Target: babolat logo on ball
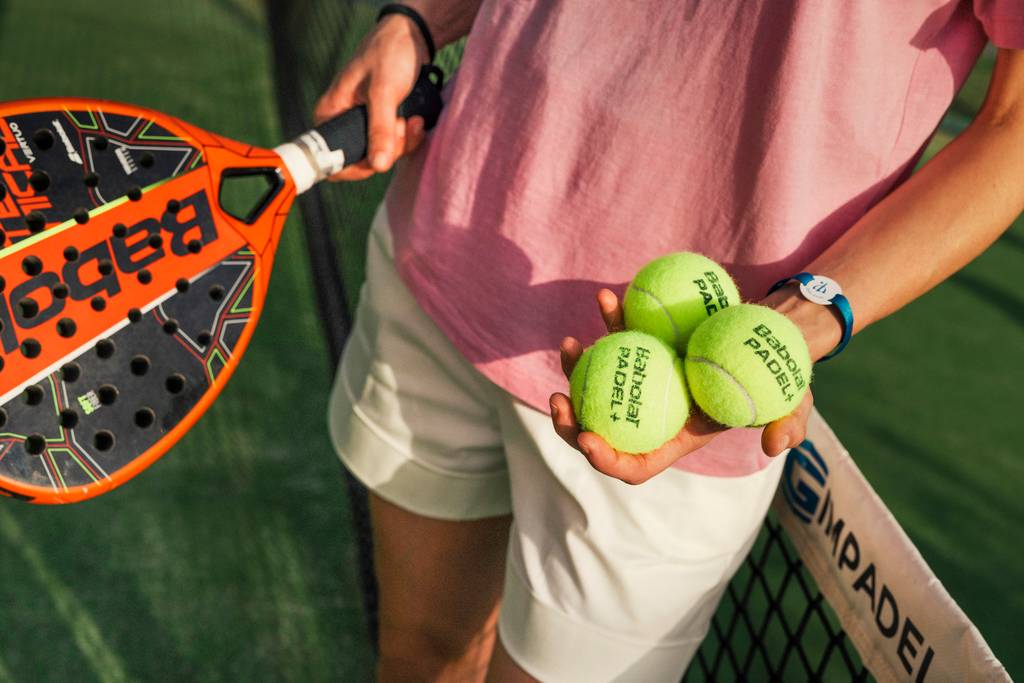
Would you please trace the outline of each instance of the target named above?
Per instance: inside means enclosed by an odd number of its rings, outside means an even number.
[[[701,294],[706,312],[709,316],[730,305],[727,294],[722,286],[721,281],[717,274],[711,271],[703,273],[703,277],[693,280]]]
[[[165,211],[160,218],[147,218],[124,228],[124,232],[81,249],[75,259],[66,261],[58,270],[42,270],[43,266],[27,280],[13,287],[8,287],[0,298],[0,344],[6,354],[19,348],[18,329],[29,330],[52,320],[64,310],[67,300],[82,301],[98,296],[113,298],[121,292],[119,276],[135,273],[169,255],[184,256],[191,252],[189,243],[196,239],[202,246],[216,241],[218,236],[206,192],[200,191],[180,201],[178,211]],[[58,296],[53,293],[62,284],[66,289],[66,296]],[[49,300],[47,308],[39,309],[39,302]],[[43,296],[32,296],[41,291]]]
[[[623,419],[618,412],[625,408],[625,421],[632,423],[635,428],[640,426],[640,416],[639,412],[642,405],[643,384],[646,377],[647,360],[651,357],[651,350],[642,346],[633,347],[625,346],[620,346],[618,350],[617,363],[617,369],[614,376],[610,406],[611,418],[614,422]]]
[[[743,344],[753,349],[754,354],[759,357],[776,381],[786,401],[791,401],[799,390],[803,389],[806,385],[806,380],[797,360],[793,358],[785,345],[781,343],[768,326],[762,323],[753,328],[754,337],[748,338]]]

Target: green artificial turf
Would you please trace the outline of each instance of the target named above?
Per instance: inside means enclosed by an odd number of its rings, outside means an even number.
[[[314,304],[299,220],[291,220],[282,240],[263,318],[241,366],[209,413],[170,453],[129,484],[101,498],[71,507],[47,508],[0,500],[0,681],[367,681],[372,668],[355,573],[355,552],[340,469],[327,438],[324,419],[330,375]],[[83,3],[54,0],[0,1],[0,100],[52,95],[102,97],[151,106],[235,139],[270,146],[279,142],[267,33],[261,2],[126,0]]]

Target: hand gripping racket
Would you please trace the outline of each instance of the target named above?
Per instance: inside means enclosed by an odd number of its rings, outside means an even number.
[[[228,140],[153,110],[90,99],[37,99],[0,105],[0,494],[42,504],[80,501],[107,492],[144,470],[184,435],[211,405],[240,361],[262,309],[280,233],[294,198],[319,181],[366,156],[366,108],[352,109],[272,151]],[[422,116],[430,129],[440,113],[441,71],[426,66],[398,114]],[[227,200],[236,185],[255,181],[262,186],[253,201],[233,207]]]

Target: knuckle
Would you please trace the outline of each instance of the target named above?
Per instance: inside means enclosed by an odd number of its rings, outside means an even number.
[[[370,82],[368,86],[367,93],[371,102],[375,103],[382,102],[389,102],[393,100],[397,101],[396,89],[389,81],[377,79]]]

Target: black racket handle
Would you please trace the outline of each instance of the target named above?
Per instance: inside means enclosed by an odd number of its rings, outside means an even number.
[[[366,158],[368,144],[367,111],[365,105],[359,105],[314,128],[321,136],[332,151],[341,151],[344,155],[344,167],[348,166]],[[435,126],[442,108],[441,87],[443,80],[443,72],[436,66],[426,64],[421,71],[413,90],[398,108],[398,115],[402,117],[421,116],[425,122],[425,129],[429,130]]]
[[[368,144],[367,111],[365,106],[358,106],[304,133],[293,140],[275,148],[292,178],[297,193],[301,194],[317,183],[366,157]],[[400,105],[397,112],[401,117],[421,116],[425,122],[425,129],[430,129],[436,124],[442,108],[441,91],[444,73],[436,66],[428,65],[423,67],[411,93]]]

